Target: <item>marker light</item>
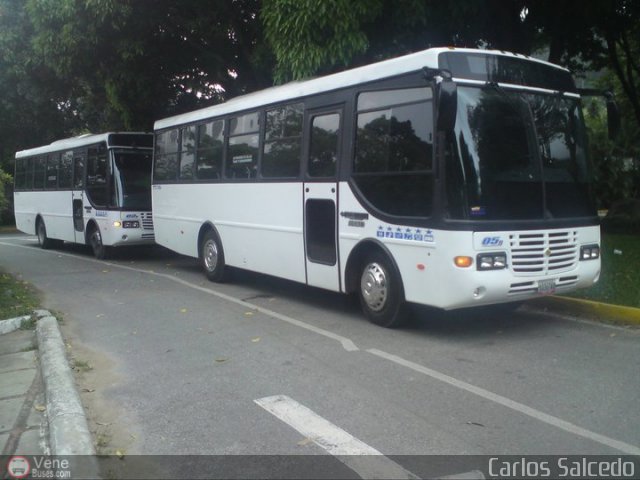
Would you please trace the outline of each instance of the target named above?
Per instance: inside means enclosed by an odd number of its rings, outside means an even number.
[[[590,260],[599,258],[600,254],[600,246],[593,244],[595,245],[589,245],[581,246],[580,251],[580,260]]]
[[[114,221],[113,224],[113,226],[118,228],[122,225],[120,221]]]
[[[473,261],[472,257],[464,256],[457,256],[455,257],[454,258],[454,264],[458,267],[462,268],[466,268],[470,267],[473,263]]]
[[[477,270],[495,270],[502,269],[506,268],[507,264],[507,258],[506,253],[502,252],[495,252],[491,253],[484,253],[478,254],[477,259]]]

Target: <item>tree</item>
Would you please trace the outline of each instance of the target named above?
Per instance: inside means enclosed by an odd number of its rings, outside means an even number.
[[[27,9],[34,26],[33,46],[35,51],[56,74],[70,82],[69,107],[90,130],[122,129],[149,130],[154,120],[175,113],[179,113],[247,91],[270,84],[270,77],[262,73],[261,64],[268,61],[257,40],[261,27],[257,19],[258,0],[215,1],[205,2],[198,0],[142,2],[131,0],[28,0]]]

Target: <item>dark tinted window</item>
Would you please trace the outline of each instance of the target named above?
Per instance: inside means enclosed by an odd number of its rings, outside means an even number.
[[[220,178],[222,170],[223,140],[223,132],[224,122],[220,120],[211,122],[198,126],[198,135],[197,154],[196,177],[201,180],[216,179]]]
[[[308,161],[308,175],[311,177],[331,177],[335,176],[337,163],[340,120],[340,115],[337,113],[315,116],[311,121],[311,128],[310,147]]]
[[[226,160],[225,176],[230,179],[240,179],[255,178],[257,166],[259,138],[259,117],[258,113],[253,113],[232,119],[230,123],[230,132],[228,140],[228,150]]]
[[[178,164],[179,134],[179,130],[175,129],[157,134],[155,142],[154,167],[154,181],[172,181],[176,179]]]
[[[303,104],[295,104],[267,111],[266,117],[264,151],[262,161],[262,176],[267,177],[298,177],[300,169],[300,161],[302,130]]]
[[[181,128],[181,150],[180,157],[179,178],[183,180],[192,180],[194,176],[195,151],[196,147],[196,126]]]
[[[35,158],[31,157],[29,158],[25,158],[24,161],[25,176],[24,181],[24,188],[28,190],[33,189],[33,171],[35,160]]]
[[[78,152],[74,152],[73,165],[73,185],[74,189],[80,189],[84,188],[85,162],[84,156]]]
[[[58,184],[59,188],[64,189],[70,189],[72,184],[72,175],[73,153],[72,151],[62,152],[60,159],[58,180]]]
[[[431,215],[433,187],[432,169],[433,113],[431,89],[419,88],[376,93],[370,92],[361,94],[358,101],[359,112],[357,122],[356,147],[353,169],[354,180],[361,192],[373,206],[386,213],[399,216],[410,216],[425,217]],[[398,105],[390,105],[391,102],[404,102]]]
[[[59,154],[53,154],[48,156],[47,165],[47,169],[45,185],[47,189],[56,189],[58,185],[58,172],[59,158]]]
[[[102,207],[108,206],[109,202],[108,173],[109,173],[107,151],[105,147],[99,148],[91,148],[88,150],[87,165],[87,193],[91,201],[95,206]]]
[[[15,160],[15,167],[14,186],[15,190],[20,190],[25,188],[25,159],[21,158]]]
[[[46,173],[46,163],[47,157],[43,156],[41,157],[36,157],[34,163],[33,189],[43,189],[45,181]]]

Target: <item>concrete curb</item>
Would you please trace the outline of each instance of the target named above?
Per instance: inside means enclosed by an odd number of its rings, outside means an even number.
[[[636,308],[597,302],[589,300],[558,296],[549,296],[527,302],[532,307],[540,308],[572,314],[579,313],[583,314],[590,319],[593,319],[621,325],[627,325],[640,326],[640,309]]]
[[[18,317],[0,321],[0,335],[10,333],[21,328],[23,322],[26,321],[31,320],[32,317],[29,315]]]
[[[36,330],[39,348],[40,363],[45,386],[47,415],[48,415],[50,448],[53,455],[95,455],[95,451],[85,415],[65,353],[65,349],[56,318],[52,316],[45,316],[37,322]]]

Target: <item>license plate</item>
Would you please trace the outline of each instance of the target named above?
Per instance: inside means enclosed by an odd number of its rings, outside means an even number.
[[[556,287],[555,282],[556,281],[552,279],[548,279],[546,280],[542,280],[538,282],[538,293],[542,295],[549,295],[555,293]]]

